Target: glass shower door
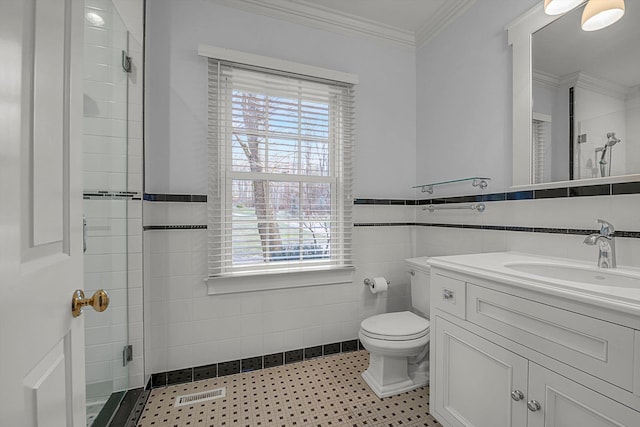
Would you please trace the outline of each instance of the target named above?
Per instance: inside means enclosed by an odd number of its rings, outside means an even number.
[[[110,298],[109,308],[103,314],[88,310],[83,314],[85,318],[87,425],[96,427],[107,426],[128,388],[129,382],[127,363],[128,326],[128,204],[130,200],[127,175],[128,169],[127,106],[128,76],[122,65],[123,52],[127,51],[128,36],[124,23],[110,0],[85,0],[84,86],[84,212],[86,220],[85,293],[89,295],[100,288],[106,290]]]

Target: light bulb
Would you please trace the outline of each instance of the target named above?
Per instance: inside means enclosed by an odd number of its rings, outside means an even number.
[[[551,15],[557,15],[565,13],[573,9],[585,1],[583,0],[544,0],[544,10],[546,14]]]

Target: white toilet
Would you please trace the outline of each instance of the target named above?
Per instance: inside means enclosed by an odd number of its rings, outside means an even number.
[[[379,398],[386,397],[402,393],[428,384],[429,373],[428,354],[430,334],[429,309],[430,279],[430,268],[427,264],[428,257],[406,259],[406,262],[411,278],[411,287],[412,311],[389,313],[372,316],[362,321],[359,336],[360,341],[370,354],[370,361],[368,369],[362,373],[362,377]]]

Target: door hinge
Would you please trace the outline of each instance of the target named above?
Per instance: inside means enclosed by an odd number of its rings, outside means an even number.
[[[133,360],[133,349],[132,345],[126,345],[123,350],[123,366],[126,366],[129,362]]]
[[[130,73],[132,70],[132,61],[131,57],[127,55],[127,52],[123,50],[122,53],[122,67],[125,72]]]

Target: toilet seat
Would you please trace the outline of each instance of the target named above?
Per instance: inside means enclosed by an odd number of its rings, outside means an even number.
[[[421,338],[429,334],[430,324],[428,320],[408,311],[389,313],[376,315],[368,318],[361,322],[361,332],[365,335],[374,339],[392,341],[406,341]]]

